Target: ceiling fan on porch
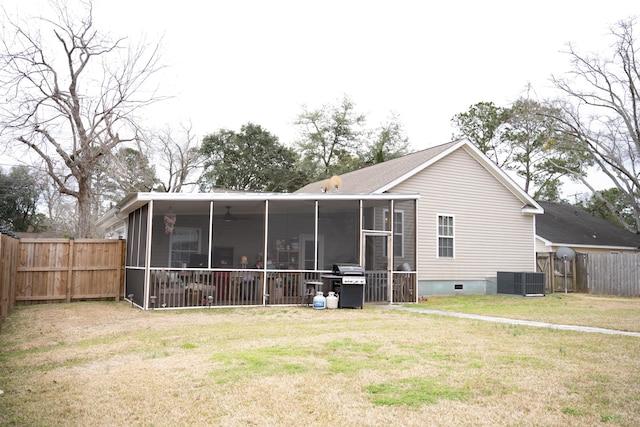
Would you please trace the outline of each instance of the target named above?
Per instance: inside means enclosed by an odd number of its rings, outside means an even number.
[[[227,209],[226,213],[222,216],[223,221],[227,222],[231,222],[239,220],[245,220],[246,218],[241,217],[234,215],[230,212],[231,206],[225,206],[226,210]]]

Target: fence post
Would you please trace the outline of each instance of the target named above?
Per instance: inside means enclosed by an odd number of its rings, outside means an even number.
[[[119,243],[117,247],[116,256],[117,267],[116,272],[116,292],[115,301],[119,301],[120,293],[121,283],[123,279],[123,268],[125,259],[124,258],[124,253],[126,246],[126,240],[122,239],[119,239]]]
[[[16,294],[15,289],[17,285],[16,275],[19,258],[19,247],[20,239],[11,233],[5,234],[4,228],[0,236],[0,332],[2,327],[3,322],[6,318],[14,309]]]
[[[72,237],[69,241],[69,250],[67,279],[66,300],[67,303],[71,302],[72,293],[73,279],[73,273],[74,251],[74,240]]]
[[[2,328],[2,324],[4,320],[8,315],[9,305],[9,287],[11,286],[6,279],[5,270],[7,262],[6,260],[7,256],[6,251],[5,237],[4,234],[0,234],[0,333]]]

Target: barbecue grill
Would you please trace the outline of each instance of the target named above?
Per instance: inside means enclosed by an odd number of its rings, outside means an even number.
[[[358,307],[362,309],[364,302],[364,287],[366,283],[366,279],[363,268],[359,265],[355,264],[333,264],[332,273],[321,277],[330,281],[329,289],[335,292],[339,297],[338,304],[338,308],[354,308]]]

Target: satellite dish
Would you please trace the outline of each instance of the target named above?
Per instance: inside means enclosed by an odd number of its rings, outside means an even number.
[[[576,254],[574,250],[568,247],[561,247],[556,250],[556,257],[559,259],[564,261],[564,285],[565,295],[568,291],[567,278],[567,261],[571,261],[575,258]]]
[[[556,253],[556,257],[559,259],[570,261],[574,259],[576,255],[575,251],[572,249],[568,247],[561,247],[557,249]]]

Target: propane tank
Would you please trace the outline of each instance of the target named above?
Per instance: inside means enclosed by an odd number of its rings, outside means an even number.
[[[326,307],[326,299],[321,291],[318,291],[316,295],[313,299],[313,308],[316,309],[325,309]]]
[[[327,309],[337,309],[338,305],[338,296],[336,296],[335,292],[332,291],[331,290],[326,298],[326,305]]]

